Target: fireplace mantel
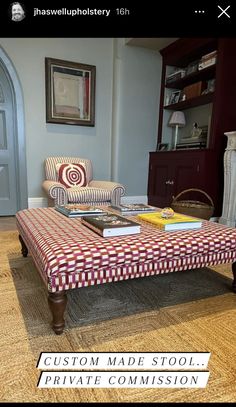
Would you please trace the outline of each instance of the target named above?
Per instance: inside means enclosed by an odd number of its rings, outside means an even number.
[[[235,227],[236,223],[236,131],[231,131],[233,132],[229,132],[223,133],[228,137],[226,149],[224,155],[224,187],[223,206],[222,215],[219,220],[219,223],[232,227]]]

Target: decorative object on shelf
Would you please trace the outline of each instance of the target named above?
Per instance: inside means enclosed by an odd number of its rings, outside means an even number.
[[[195,139],[197,138],[198,140],[201,135],[202,131],[202,130],[203,129],[199,128],[197,123],[196,122],[193,124],[193,128],[191,134],[191,138]]]
[[[201,95],[205,89],[206,89],[207,85],[206,81],[199,81],[197,82],[192,84],[185,87],[184,86],[183,92],[186,96],[186,99],[189,99],[197,97]]]
[[[157,147],[157,151],[164,151],[168,150],[168,148],[169,144],[167,143],[158,143]]]
[[[198,68],[199,60],[192,62],[187,66],[186,71],[186,75],[189,75],[198,71]]]
[[[176,68],[175,71],[170,74],[166,76],[166,83],[171,83],[171,82],[181,78],[185,76],[186,72],[185,69]]]
[[[173,148],[175,151],[176,147],[178,138],[178,128],[180,127],[184,127],[186,123],[184,113],[181,111],[174,111],[171,116],[169,122],[169,126],[174,127],[175,127],[175,132],[174,137]]]
[[[172,105],[170,104],[175,104],[179,102],[181,91],[179,90],[177,91],[172,92],[170,97],[169,104]]]
[[[174,211],[173,209],[169,207],[166,207],[162,209],[161,212],[161,217],[167,219],[169,219],[173,217],[174,215]]]
[[[56,59],[49,58],[45,58],[46,93],[46,123],[53,123],[86,126],[95,126],[95,83],[96,67],[92,65],[88,65]]]
[[[197,123],[194,123],[192,131],[190,135],[187,134],[183,135],[179,141],[176,146],[176,149],[201,148],[206,148],[207,144],[208,129],[208,125],[203,126],[199,127]]]
[[[203,90],[202,94],[204,94],[213,93],[215,90],[215,79],[212,79],[207,81],[207,85],[206,89]]]

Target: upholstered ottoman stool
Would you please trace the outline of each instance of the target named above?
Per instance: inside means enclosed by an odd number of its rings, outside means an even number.
[[[135,278],[196,268],[224,263],[233,263],[233,289],[236,293],[236,229],[204,220],[202,228],[194,230],[169,232],[162,231],[150,224],[140,221],[142,233],[138,234],[108,238],[103,238],[82,224],[80,218],[69,218],[58,212],[53,208],[23,209],[16,214],[16,221],[22,248],[22,255],[26,257],[29,251],[47,289],[49,304],[53,319],[52,326],[56,334],[62,334],[65,325],[64,316],[66,305],[66,291],[77,288]]]

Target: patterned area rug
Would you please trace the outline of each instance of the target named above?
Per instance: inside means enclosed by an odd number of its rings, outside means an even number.
[[[156,402],[231,402],[236,400],[235,367],[234,355],[236,351],[235,336],[236,322],[236,296],[231,291],[232,277],[230,265],[175,273],[106,284],[74,290],[68,293],[68,304],[65,316],[66,328],[63,335],[56,336],[50,326],[51,316],[47,302],[47,293],[31,259],[22,257],[16,231],[0,232],[1,251],[0,260],[1,267],[0,272],[1,309],[0,322],[2,329],[0,335],[1,359],[0,402]],[[210,377],[206,389],[43,389],[37,389],[37,383],[40,372],[36,367],[39,356],[42,351],[73,352],[203,352],[212,352],[209,364]]]
[[[197,301],[226,294],[231,291],[232,279],[215,272],[209,268],[190,270],[179,272],[158,275],[112,283],[109,283],[72,290],[67,293],[68,301],[66,316],[66,328],[86,326],[108,320],[125,316],[131,316],[139,313],[151,311],[160,312],[167,307],[172,307],[176,305],[183,305],[192,301]],[[44,302],[45,310],[45,316],[50,319],[51,317],[47,304],[47,293],[44,285],[30,257],[24,259],[19,253],[8,256],[11,273],[13,281],[21,308],[23,317],[25,316],[26,323],[35,326],[35,318],[28,318],[29,311],[37,313],[38,304],[35,298],[39,297]],[[47,323],[44,319],[42,323]]]

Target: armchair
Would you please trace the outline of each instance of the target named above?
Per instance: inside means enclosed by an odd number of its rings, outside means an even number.
[[[63,205],[69,203],[84,203],[94,205],[119,205],[121,197],[125,192],[125,187],[117,182],[93,180],[93,172],[91,160],[77,157],[47,157],[44,162],[45,168],[45,179],[42,184],[42,188],[46,192],[48,199],[48,206]]]

